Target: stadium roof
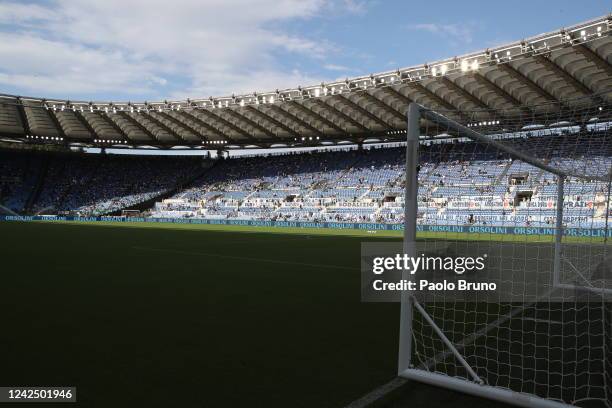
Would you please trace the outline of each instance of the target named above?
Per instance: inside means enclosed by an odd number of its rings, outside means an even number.
[[[315,146],[345,142],[394,141],[402,139],[406,125],[405,113],[409,102],[414,101],[436,110],[449,111],[449,115],[466,124],[493,126],[503,129],[506,122],[542,124],[550,116],[574,122],[580,120],[574,113],[581,100],[587,98],[607,107],[612,100],[612,16],[604,16],[572,27],[473,53],[412,67],[317,85],[243,95],[181,101],[145,102],[89,102],[0,95],[0,137],[31,143],[50,143],[113,147],[130,146],[231,148],[236,147],[270,147]]]

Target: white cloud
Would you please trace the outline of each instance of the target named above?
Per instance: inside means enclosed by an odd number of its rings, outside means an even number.
[[[78,45],[43,39],[35,36],[0,33],[0,59],[2,63],[0,70],[0,83],[13,86],[17,85],[35,97],[39,91],[68,96],[75,94],[119,90],[130,93],[146,92],[148,84],[155,78],[148,62],[130,58],[122,52],[91,49]],[[78,61],[73,60],[78,56]]]
[[[350,68],[342,65],[332,64],[327,64],[323,65],[323,68],[330,71],[337,71],[346,72],[353,71]]]
[[[45,5],[17,2],[0,2],[0,83],[37,95],[53,94],[62,97],[84,97],[88,95],[117,93],[132,95],[137,99],[182,95],[194,97],[266,90],[323,81],[286,63],[283,55],[296,55],[302,58],[322,60],[335,48],[332,44],[280,29],[295,20],[313,19],[332,7],[348,13],[362,12],[363,3],[358,1],[292,0],[138,0],[127,2],[123,0],[88,1],[56,0]]]
[[[472,24],[448,24],[426,23],[417,24],[409,25],[408,29],[427,32],[446,38],[458,44],[470,44],[473,42],[474,28]]]

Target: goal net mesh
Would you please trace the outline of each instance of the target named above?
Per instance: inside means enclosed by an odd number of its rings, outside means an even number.
[[[413,320],[412,367],[561,402],[583,406],[612,406],[612,310],[609,293],[612,288],[612,256],[610,241],[610,183],[612,172],[612,109],[603,96],[504,111],[483,110],[470,112],[421,110],[418,179],[417,241],[419,253],[438,253],[453,256],[488,255],[485,279],[506,283],[512,296],[496,299],[475,292],[467,301],[440,294],[433,294],[420,304],[477,375],[473,376],[443,342],[430,323],[415,310]],[[562,214],[562,236],[556,244],[558,214]]]

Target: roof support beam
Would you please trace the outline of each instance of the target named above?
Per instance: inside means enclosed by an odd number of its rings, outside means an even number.
[[[189,112],[182,110],[177,113],[187,120],[190,120],[196,123],[200,126],[210,131],[218,137],[224,140],[229,143],[234,143],[230,136],[225,133],[217,128],[206,122],[201,119],[194,114],[195,110]]]
[[[319,113],[307,108],[298,102],[293,100],[290,104],[302,112],[325,124],[329,127],[335,130],[341,134],[350,133],[329,120]]]
[[[135,126],[151,139],[153,141],[159,141],[156,136],[152,133],[145,127],[124,111],[118,111],[118,113],[128,121]]]
[[[364,97],[391,114],[403,122],[406,120],[406,115],[396,109],[388,104],[378,97],[366,91],[357,94]]]
[[[223,117],[218,113],[212,112],[217,109],[208,110],[210,109],[199,109],[198,112],[201,112],[207,116],[229,128],[233,130],[237,133],[257,145],[257,140],[253,137],[245,130],[235,125]],[[218,108],[218,110],[223,110],[223,108]]]
[[[400,100],[408,106],[410,103],[414,102],[414,101],[402,93],[391,86],[389,86],[382,88],[384,91]]]
[[[102,119],[106,121],[109,125],[115,129],[124,140],[129,142],[129,139],[125,133],[115,122],[111,120],[107,113],[103,112],[100,112],[99,115]]]
[[[31,135],[31,131],[28,120],[27,121],[27,116],[25,112],[24,107],[22,100],[18,97],[16,100],[16,106],[18,114],[23,125],[24,130],[26,135]]]
[[[92,139],[99,139],[100,137],[95,130],[87,120],[84,116],[82,112],[76,109],[75,114],[76,118],[80,121],[83,126],[90,132]]]
[[[152,113],[156,114],[152,111],[147,115],[147,119],[149,120],[159,127],[164,130],[178,141],[181,142],[186,142],[181,136],[166,125],[158,119],[152,114]],[[157,114],[162,113],[157,111],[156,115]]]
[[[371,130],[364,125],[359,122],[330,104],[326,102],[326,100],[322,98],[314,98],[313,101],[317,104],[325,109],[333,112],[337,116],[341,117],[344,121],[349,123],[366,133],[371,132]]]
[[[276,112],[280,113],[309,130],[316,135],[322,138],[326,138],[324,134],[316,128],[312,126],[308,123],[301,119],[297,116],[280,107],[282,105],[272,104],[268,104],[269,107]]]
[[[480,73],[476,72],[472,75],[476,81],[482,85],[491,89],[497,94],[502,96],[511,103],[524,112],[530,116],[532,112],[529,108],[525,107],[523,103],[501,87],[496,84],[485,76]]]
[[[441,82],[449,89],[454,91],[475,105],[485,110],[491,111],[489,110],[493,109],[483,101],[472,94],[460,86],[450,79],[446,77],[441,77]]]
[[[238,112],[238,111],[231,108],[226,108],[225,112],[238,119],[242,121],[248,125],[260,131],[267,137],[271,139],[277,139],[277,136],[273,134],[267,129],[254,121],[243,115]]]
[[[529,88],[530,90],[544,98],[549,100],[552,102],[558,102],[558,99],[553,95],[516,69],[512,67],[508,62],[503,64],[498,64],[496,67],[507,74],[507,75],[521,83]]]
[[[171,115],[163,111],[162,112],[158,112],[157,114],[162,116],[168,120],[192,133],[196,136],[202,141],[206,140],[205,136],[201,134],[198,130],[192,127],[187,124],[180,121]]]
[[[464,113],[460,111],[458,107],[447,101],[442,97],[438,95],[433,91],[428,88],[421,81],[409,83],[417,90],[425,94],[428,98],[434,100],[436,104],[449,111],[448,113],[449,115],[458,117],[463,123],[467,123],[471,121],[471,118],[467,117]],[[392,90],[400,96],[407,97],[394,89]],[[408,101],[412,102],[413,101],[408,98]]]
[[[612,77],[612,66],[595,51],[594,52],[591,48],[584,44],[578,44],[573,47],[584,56],[588,60],[597,66],[597,68],[603,70],[610,77]]]
[[[593,92],[584,84],[571,75],[566,71],[560,67],[554,62],[549,58],[542,55],[534,55],[535,60],[549,70],[554,72],[558,76],[562,78],[567,82],[586,95],[591,95]]]
[[[287,133],[295,138],[300,137],[300,135],[288,126],[273,117],[262,111],[248,104],[245,108],[250,111],[260,116],[277,127],[282,129],[286,131]]]
[[[459,109],[458,107],[447,101],[442,97],[438,95],[433,91],[431,90],[425,85],[419,81],[416,81],[409,84],[414,87],[414,88],[423,93],[429,98],[433,100],[440,106],[449,111],[458,111]]]
[[[342,95],[338,97],[352,109],[362,114],[380,125],[384,128],[388,130],[393,130],[394,126],[391,125],[369,111],[363,107],[349,99],[348,96]]]
[[[65,142],[67,139],[65,132],[54,110],[47,110],[48,113],[51,119],[58,129],[58,132]]]

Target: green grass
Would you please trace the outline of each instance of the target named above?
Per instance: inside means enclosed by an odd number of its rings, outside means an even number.
[[[183,224],[50,222],[0,222],[0,256],[2,260],[2,279],[0,287],[0,320],[3,325],[0,341],[0,385],[77,385],[79,405],[90,407],[128,406],[233,407],[254,406],[277,407],[341,407],[395,377],[396,370],[399,305],[360,302],[360,243],[366,239],[397,240],[402,232],[228,226]],[[551,242],[551,237],[475,234],[419,233],[419,239],[495,239],[501,241]],[[442,396],[459,404],[460,398],[434,388],[411,386],[411,407],[426,406]]]
[[[318,235],[295,235],[260,233],[240,234],[199,229],[103,227],[81,224],[0,222],[2,277],[0,293],[0,316],[3,326],[0,338],[0,385],[76,385],[81,406],[280,407],[340,407],[394,377],[396,368],[399,309],[396,304],[365,304],[360,301],[359,262],[360,238]]]

